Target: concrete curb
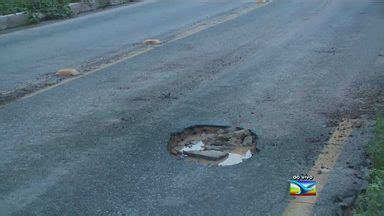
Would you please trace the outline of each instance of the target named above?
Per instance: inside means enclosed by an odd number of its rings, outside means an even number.
[[[2,30],[19,26],[26,25],[28,22],[28,17],[26,13],[22,12],[19,13],[2,16],[0,16],[0,30]]]
[[[126,3],[131,2],[133,2],[133,0],[92,0],[90,4],[80,3],[71,3],[68,5],[72,11],[74,15],[76,15],[82,13],[91,11],[100,8],[117,5]],[[24,12],[19,12],[19,13],[0,16],[0,31],[3,30],[11,28],[23,26],[28,24],[28,15]],[[43,14],[40,15],[43,19],[46,16]]]

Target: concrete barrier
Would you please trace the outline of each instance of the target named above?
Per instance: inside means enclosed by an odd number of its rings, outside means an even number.
[[[76,15],[82,12],[82,3],[70,3],[69,6],[72,11],[74,15]]]
[[[18,26],[27,24],[28,20],[28,15],[26,13],[22,12],[14,14],[11,15],[7,15],[7,28],[10,28]]]
[[[5,16],[0,16],[0,30],[3,30],[7,28],[7,17]]]
[[[268,1],[266,0],[256,0],[256,3],[260,4],[265,3]]]
[[[0,16],[0,30],[2,30],[19,26],[26,25],[28,22],[28,16],[26,13],[22,12],[19,13],[2,16]]]
[[[131,1],[123,0],[111,0],[109,1],[110,5],[116,5],[126,3]]]

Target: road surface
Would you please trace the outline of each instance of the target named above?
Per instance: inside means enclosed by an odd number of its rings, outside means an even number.
[[[2,65],[2,76],[0,80],[0,92],[8,92],[31,83],[49,73],[54,72],[63,67],[78,67],[85,62],[119,50],[126,49],[142,43],[145,39],[169,35],[180,28],[210,17],[245,5],[248,1],[185,1],[156,1],[150,0],[133,4],[128,6],[102,12],[60,22],[50,25],[46,25],[36,28],[32,28],[7,34],[0,35],[0,65]]]
[[[336,215],[342,211],[337,197],[351,197],[364,186],[364,169],[366,165],[363,147],[372,134],[371,120],[372,108],[383,85],[384,51],[384,5],[382,1],[318,0],[275,0],[264,6],[249,10],[250,4],[233,6],[237,3],[212,4],[208,9],[198,3],[181,3],[173,10],[173,2],[153,2],[129,9],[118,9],[116,13],[126,10],[132,11],[132,20],[127,20],[111,12],[91,18],[83,18],[0,36],[0,43],[13,57],[8,56],[1,48],[1,83],[7,91],[37,75],[33,71],[28,78],[23,71],[27,65],[46,73],[64,65],[76,65],[107,51],[111,52],[152,35],[172,36],[173,31],[181,32],[190,25],[213,11],[222,21],[203,29],[142,52],[88,74],[21,99],[11,101],[0,108],[0,215],[283,215],[296,200],[288,196],[288,180],[294,175],[307,174],[322,159],[331,144],[342,145],[332,167],[325,167],[329,173],[318,172],[315,178],[326,179],[320,183],[322,189],[315,203],[297,203],[299,209],[310,205],[309,214]],[[212,124],[236,126],[252,129],[258,136],[257,147],[259,151],[254,157],[240,164],[227,167],[211,167],[174,159],[165,148],[170,134],[195,124]],[[343,128],[343,121],[360,121],[345,137],[336,135],[335,128]],[[73,44],[80,51],[61,41],[70,40],[90,36],[89,41]],[[161,21],[144,19],[148,16],[159,16],[169,10]],[[230,8],[246,8],[237,17]],[[50,58],[54,52],[66,54],[65,58]],[[17,46],[31,49],[19,53]],[[123,29],[117,26],[132,21]],[[155,7],[163,8],[156,14]],[[134,32],[129,39],[127,32]],[[69,34],[60,34],[67,29]]]

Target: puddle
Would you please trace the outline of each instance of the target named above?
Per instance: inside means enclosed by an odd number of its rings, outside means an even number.
[[[194,143],[190,146],[185,146],[180,150],[183,151],[199,151],[204,150],[204,143],[202,141],[198,141]]]
[[[250,150],[248,150],[246,154],[243,155],[234,153],[229,153],[227,158],[222,162],[217,165],[222,166],[227,166],[234,165],[240,163],[244,160],[248,159],[253,156]]]
[[[238,164],[252,157],[256,152],[256,141],[257,137],[251,130],[236,127],[200,125],[187,128],[181,132],[172,135],[167,147],[170,153],[181,159],[190,160],[204,164],[219,166],[228,166]]]

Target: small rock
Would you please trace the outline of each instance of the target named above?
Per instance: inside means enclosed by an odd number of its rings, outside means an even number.
[[[246,129],[241,129],[243,130],[240,130],[233,132],[233,135],[238,138],[240,139],[244,139],[245,137],[250,135],[250,131]]]
[[[216,161],[221,159],[227,156],[229,154],[224,152],[213,150],[206,150],[204,151],[184,151],[184,155],[185,154],[191,157],[195,158],[199,158],[207,160]]]
[[[320,171],[322,174],[327,174],[331,173],[331,170],[327,168],[321,168]]]
[[[232,137],[228,140],[230,141],[226,144],[230,145],[239,146],[241,143],[241,139],[240,139],[236,137]]]
[[[171,151],[170,152],[174,155],[178,155],[179,154],[177,150],[175,149],[171,149]]]
[[[228,127],[230,128],[226,128],[224,131],[224,133],[232,133],[236,131],[237,129],[234,127]]]
[[[147,45],[157,45],[161,43],[161,41],[157,39],[148,39],[144,41],[144,44]]]
[[[67,77],[76,76],[80,74],[76,69],[68,68],[66,69],[61,69],[58,71],[57,71],[56,75],[63,77]]]
[[[224,146],[227,144],[224,142],[216,141],[214,142],[213,142],[209,145],[216,146]]]
[[[218,140],[221,141],[228,141],[231,137],[231,135],[229,134],[219,134],[217,137]]]
[[[176,152],[176,155],[183,153],[182,150],[184,147],[185,146],[178,146],[172,149],[173,150]]]
[[[222,129],[220,129],[215,133],[219,134],[223,134],[224,132],[224,130]]]
[[[232,148],[230,148],[226,146],[219,146],[209,145],[205,145],[205,150],[210,150],[223,151],[231,149]]]
[[[211,145],[216,141],[214,139],[207,137],[209,138],[204,139],[203,142],[205,145]]]
[[[253,142],[253,140],[252,136],[247,136],[243,139],[242,146],[252,146]]]

